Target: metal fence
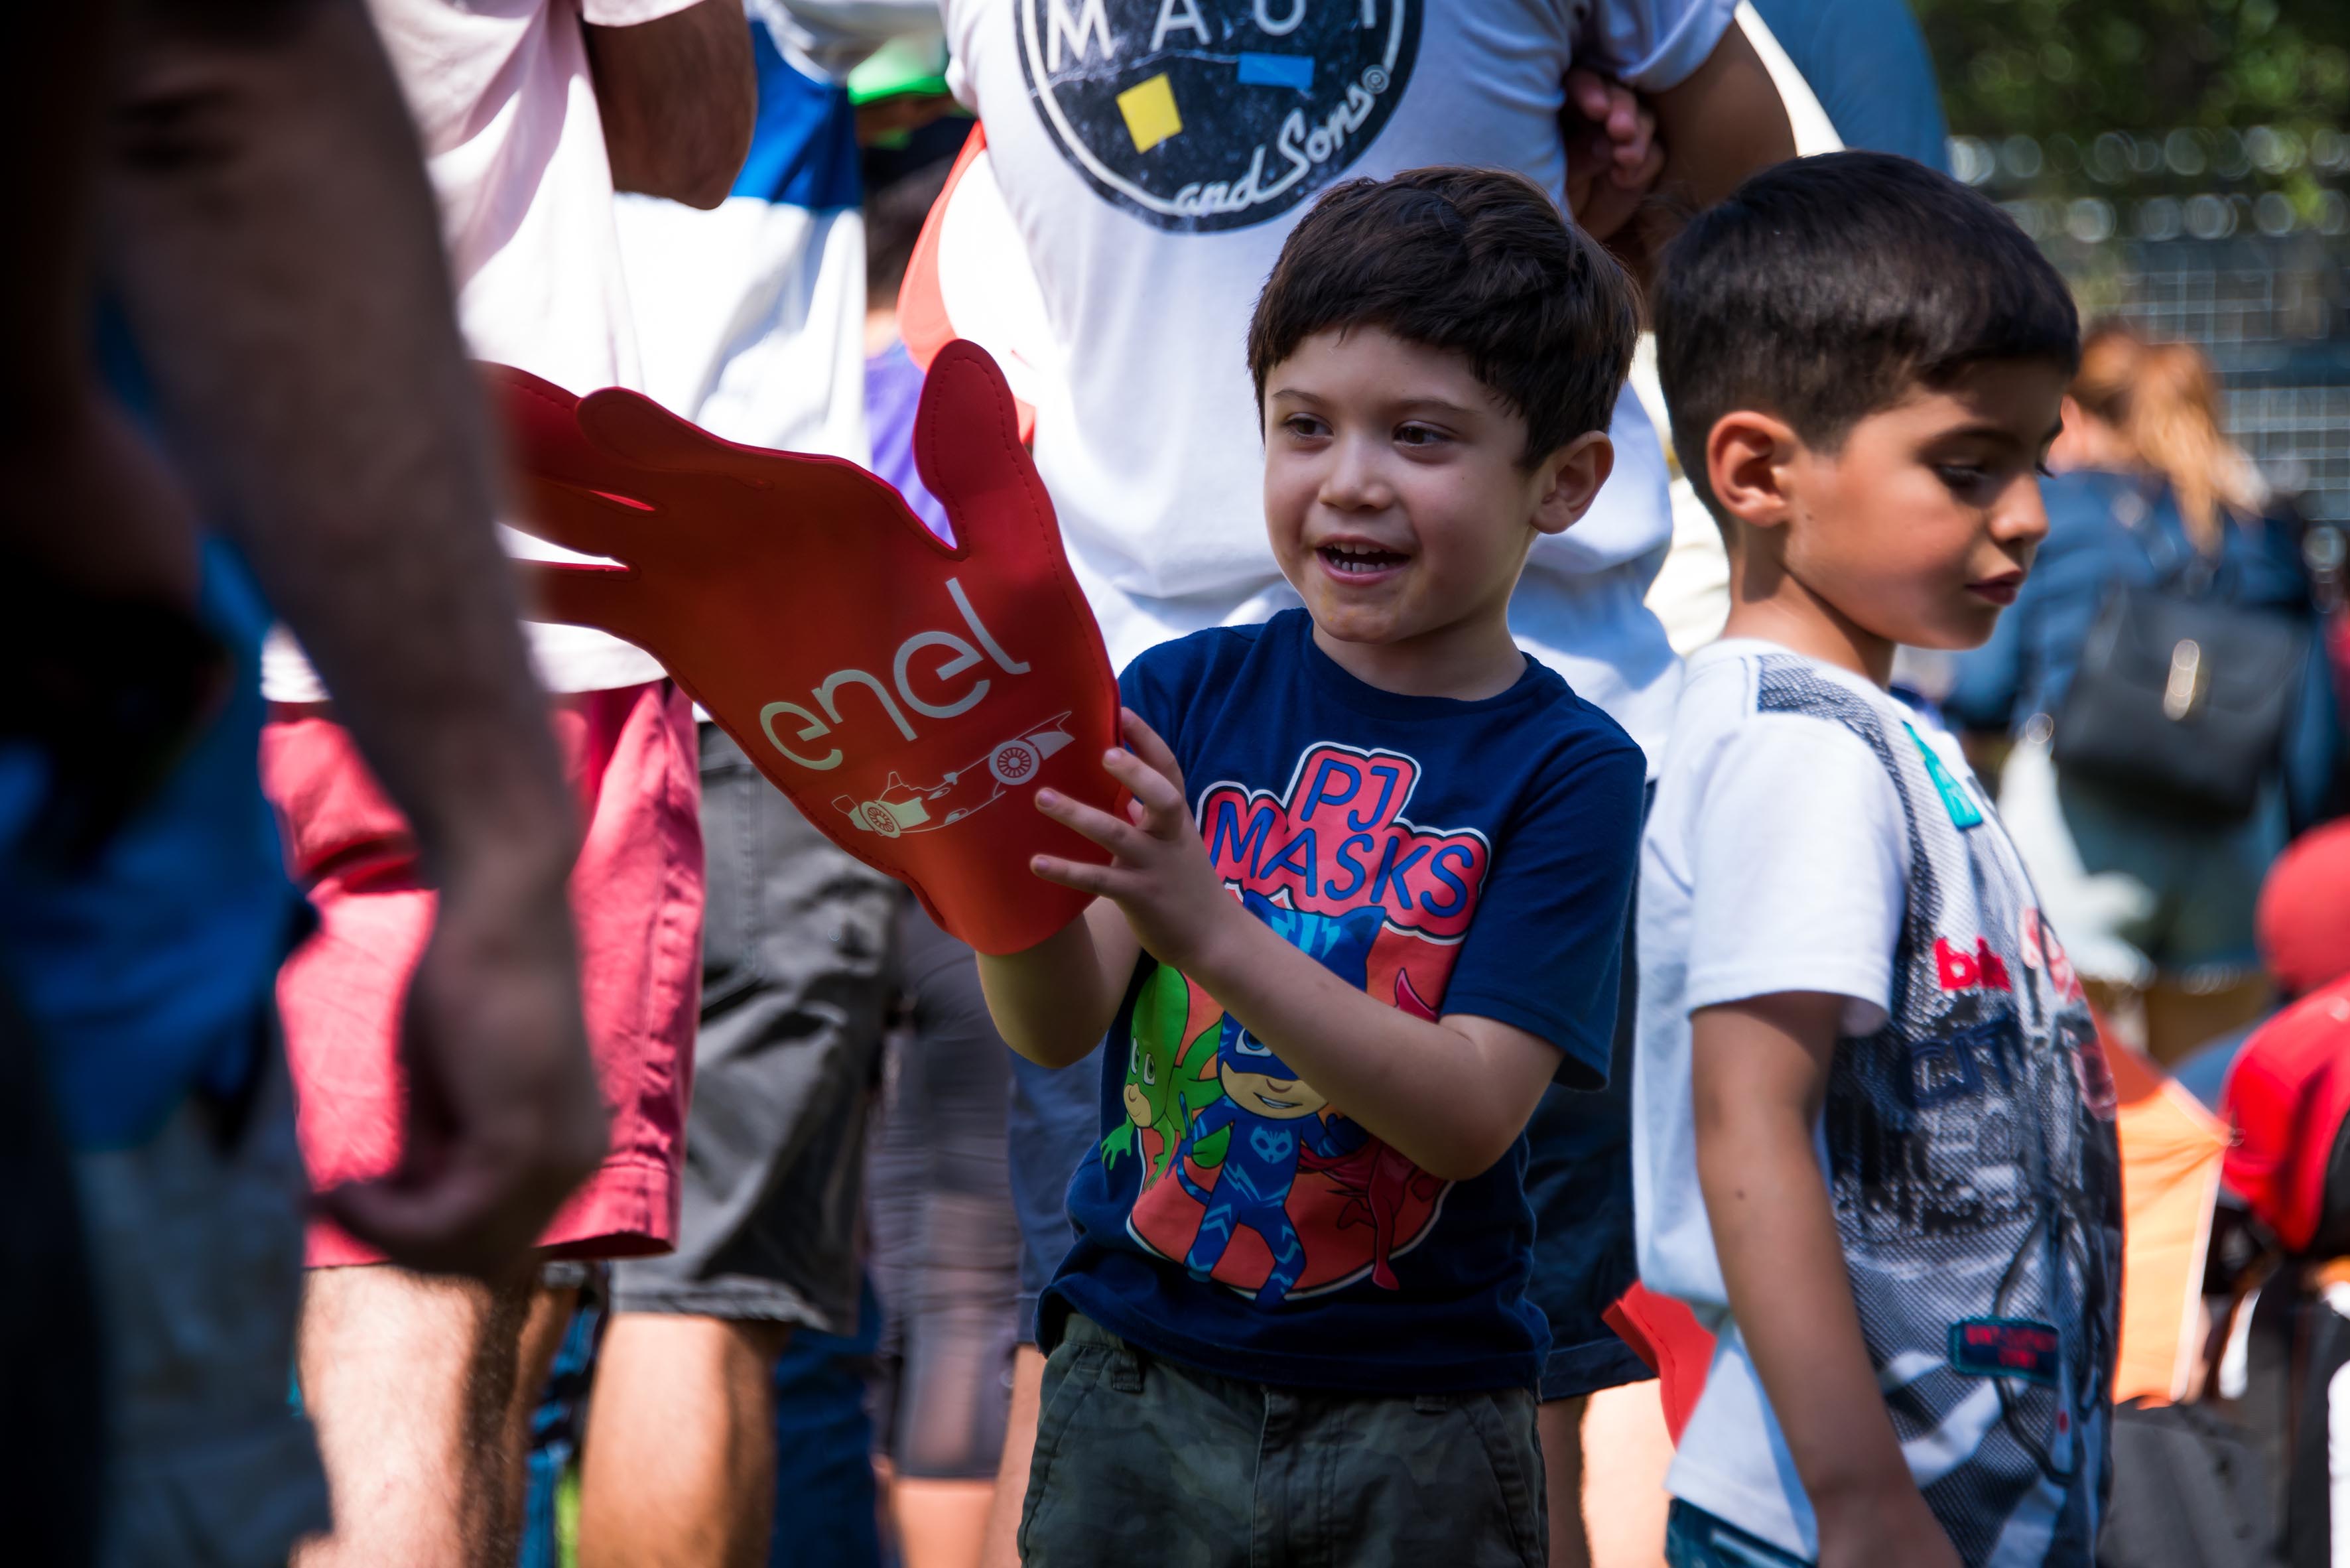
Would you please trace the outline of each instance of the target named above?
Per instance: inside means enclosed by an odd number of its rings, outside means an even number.
[[[2350,138],[2309,148],[2257,131],[2229,143],[2201,132],[2137,138],[2105,137],[2085,149],[2012,139],[1996,145],[1962,139],[1953,144],[1953,168],[2005,204],[2073,283],[2086,316],[2118,315],[2155,339],[2191,341],[2208,353],[2223,382],[2228,426],[2275,489],[2294,498],[2310,519],[2350,527],[2350,202],[2336,186],[2350,173]],[[2297,199],[2255,186],[2262,171],[2322,179]]]
[[[2087,314],[2117,314],[2157,340],[2192,342],[2206,351],[2222,379],[2229,427],[2278,492],[2295,497],[2311,519],[2350,525],[2350,237],[2309,234],[2082,243],[2069,233],[2043,234],[2041,242],[2074,282]]]

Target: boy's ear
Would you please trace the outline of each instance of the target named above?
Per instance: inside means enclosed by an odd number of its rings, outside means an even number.
[[[1562,534],[1586,513],[1614,468],[1612,441],[1604,430],[1585,432],[1544,461],[1542,493],[1532,522],[1538,532],[1547,535]]]
[[[1802,445],[1790,424],[1758,410],[1736,410],[1719,418],[1709,431],[1705,450],[1709,486],[1721,511],[1752,527],[1772,528],[1786,522],[1793,509],[1786,484],[1789,468]]]

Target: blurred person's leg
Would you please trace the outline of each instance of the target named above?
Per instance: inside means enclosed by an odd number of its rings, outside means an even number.
[[[1008,1425],[1018,1238],[1007,1201],[975,1202],[962,1195],[935,1194],[925,1218],[921,1295],[908,1333],[892,1446],[892,1515],[905,1568],[974,1568],[980,1560]]]
[[[867,1259],[878,1314],[866,1399],[871,1430],[870,1465],[876,1480],[877,1527],[891,1558],[897,1554],[893,1504],[896,1480],[892,1460],[905,1364],[910,1314],[920,1272],[919,1242],[928,1180],[928,1161],[919,1143],[918,1121],[905,1108],[907,1083],[902,1056],[910,1035],[901,1018],[891,1029],[885,1049],[882,1086],[874,1108],[866,1174]]]
[[[949,1568],[979,1563],[995,1489],[993,1478],[975,1480],[941,1480],[898,1475],[891,1485],[892,1515],[900,1560],[909,1568]]]
[[[563,1328],[557,1303],[532,1311],[537,1268],[495,1289],[406,1274],[323,1219],[313,1219],[307,1251],[315,1274],[303,1308],[302,1397],[318,1424],[336,1501],[335,1535],[306,1549],[302,1568],[397,1563],[511,1563],[521,1504],[526,1412],[544,1381],[518,1377],[526,1323],[534,1365],[542,1368]],[[540,1241],[568,1255],[612,1255],[659,1250],[673,1242],[701,926],[702,861],[689,702],[667,682],[566,697],[551,714],[586,827],[570,886],[587,1028],[610,1121],[610,1147],[600,1169],[565,1203]],[[314,1189],[373,1178],[395,1167],[406,1132],[405,1087],[396,1062],[404,985],[431,934],[435,907],[404,821],[384,798],[345,732],[324,717],[306,714],[272,723],[264,736],[264,780],[283,817],[292,863],[321,916],[320,930],[286,964],[278,985],[300,1104],[303,1148]]]
[[[1078,1062],[1061,1069],[1048,1069],[1005,1051],[1012,1075],[1008,1122],[1008,1173],[1022,1242],[1014,1324],[1016,1341],[1001,1459],[984,1539],[982,1568],[1017,1568],[1016,1538],[1035,1443],[1045,1357],[1035,1346],[1036,1302],[1073,1243],[1075,1234],[1066,1214],[1066,1193],[1072,1177],[1099,1140],[1101,1061],[1099,1046]]]
[[[308,1541],[293,1557],[296,1568],[368,1568],[393,1563],[491,1568],[512,1561],[516,1548],[520,1457],[510,1442],[520,1338],[533,1291],[527,1276],[496,1288],[376,1264],[313,1269],[304,1296],[298,1368],[304,1404],[314,1418],[329,1475],[335,1478],[333,1533]]]
[[[1549,1535],[1549,1562],[1553,1568],[1590,1568],[1592,1547],[1586,1523],[1586,1483],[1584,1428],[1589,1397],[1579,1397],[1545,1400],[1537,1408],[1537,1428],[1544,1459],[1545,1497]]]
[[[1661,1568],[1669,1498],[1664,1481],[1673,1456],[1673,1445],[1664,1419],[1660,1384],[1651,1380],[1603,1390],[1589,1398],[1582,1425],[1584,1465],[1583,1510],[1593,1568]]]
[[[1028,1485],[1039,1417],[1045,1358],[1032,1342],[1015,1347],[1010,1390],[1005,1437],[984,1533],[979,1568],[1018,1568],[1017,1532]]]
[[[286,1398],[301,1285],[301,1231],[305,1189],[288,1087],[275,1030],[256,1018],[245,1083],[226,1092],[198,1088],[153,1137],[134,1147],[78,1155],[78,1185],[108,1345],[109,1455],[102,1561],[112,1568],[174,1568],[195,1561],[246,1568],[283,1563],[296,1540],[328,1524],[326,1481],[311,1426]],[[12,1561],[47,1561],[11,1522],[6,1554]],[[63,1354],[71,1340],[11,1347],[12,1360]],[[72,1454],[72,1425],[26,1433]]]
[[[893,1521],[906,1568],[973,1568],[979,1560],[1005,1436],[1012,1354],[1018,1324],[1022,1239],[1008,1175],[1006,1137],[1010,1057],[988,1014],[972,951],[910,904],[899,927],[910,1013],[892,1086],[889,1122],[893,1145],[920,1151],[910,1266],[899,1266],[899,1366],[889,1446]]]
[[[867,1111],[891,986],[889,951],[899,887],[832,846],[758,774],[734,741],[710,725],[699,736],[707,887],[700,1012],[677,1250],[667,1256],[623,1259],[612,1267],[612,1313],[591,1402],[581,1494],[582,1563],[635,1567],[764,1562],[775,1501],[773,1366],[795,1325],[846,1336],[856,1330],[861,1291],[858,1241]]]
[[[787,1324],[650,1313],[616,1314],[599,1352],[581,1481],[580,1562],[584,1568],[749,1568],[766,1561],[775,1497],[774,1366],[792,1331]]]

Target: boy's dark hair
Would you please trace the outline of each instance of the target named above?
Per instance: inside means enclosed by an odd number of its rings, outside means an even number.
[[[1256,304],[1248,337],[1248,358],[1261,410],[1269,372],[1316,332],[1361,327],[1379,327],[1401,338],[1467,357],[1477,378],[1527,421],[1527,440],[1521,462],[1531,465],[1588,431],[1605,429],[1627,375],[1638,331],[1638,291],[1617,260],[1567,220],[1543,190],[1516,173],[1441,165],[1408,171],[1383,182],[1359,178],[1332,187],[1290,234]]]
[[[1695,216],[1666,249],[1653,303],[1659,378],[1671,414],[1676,452],[1694,488],[1720,520],[1707,478],[1705,444],[1715,421],[1732,410],[1753,407],[1785,420],[1806,444],[1833,453],[1857,421],[1898,403],[1914,387],[1944,388],[1971,365],[1996,360],[2041,360],[2072,373],[2080,361],[2079,319],[2067,288],[2052,265],[2000,207],[1952,179],[1905,157],[1848,151],[1789,161],[1752,175],[1722,202]]]

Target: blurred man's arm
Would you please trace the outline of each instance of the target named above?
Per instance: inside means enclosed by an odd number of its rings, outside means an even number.
[[[192,607],[199,577],[193,529],[182,498],[101,387],[90,353],[90,230],[115,7],[89,0],[86,4],[26,6],[10,20],[0,54],[0,144],[16,151],[8,170],[13,234],[0,258],[0,463],[10,477],[0,507],[0,546],[17,570],[98,597]]]
[[[1696,211],[1722,199],[1752,172],[1796,155],[1792,127],[1766,66],[1742,28],[1734,26],[1725,31],[1711,55],[1686,80],[1650,98],[1667,159],[1659,187]]]
[[[706,211],[724,201],[749,150],[756,110],[756,78],[743,0],[699,0],[698,4],[656,19],[627,26],[597,25],[592,5],[585,35],[615,186],[621,191],[670,198]]]
[[[359,0],[130,0],[103,182],[103,251],[182,462],[308,652],[378,778],[411,823],[428,876],[442,894],[436,930],[411,988],[406,1038],[413,1102],[406,1168],[383,1183],[329,1198],[338,1220],[403,1262],[476,1272],[506,1267],[601,1154],[604,1124],[583,1036],[566,884],[577,838],[573,810],[518,624],[515,595],[493,529],[493,464],[485,415],[457,334],[432,195],[402,100]]]
[[[1793,130],[1768,68],[1741,27],[1733,24],[1725,31],[1706,60],[1684,81],[1647,97],[1666,157],[1652,199],[1611,244],[1646,282],[1656,255],[1691,214],[1724,198],[1751,173],[1796,155]]]

